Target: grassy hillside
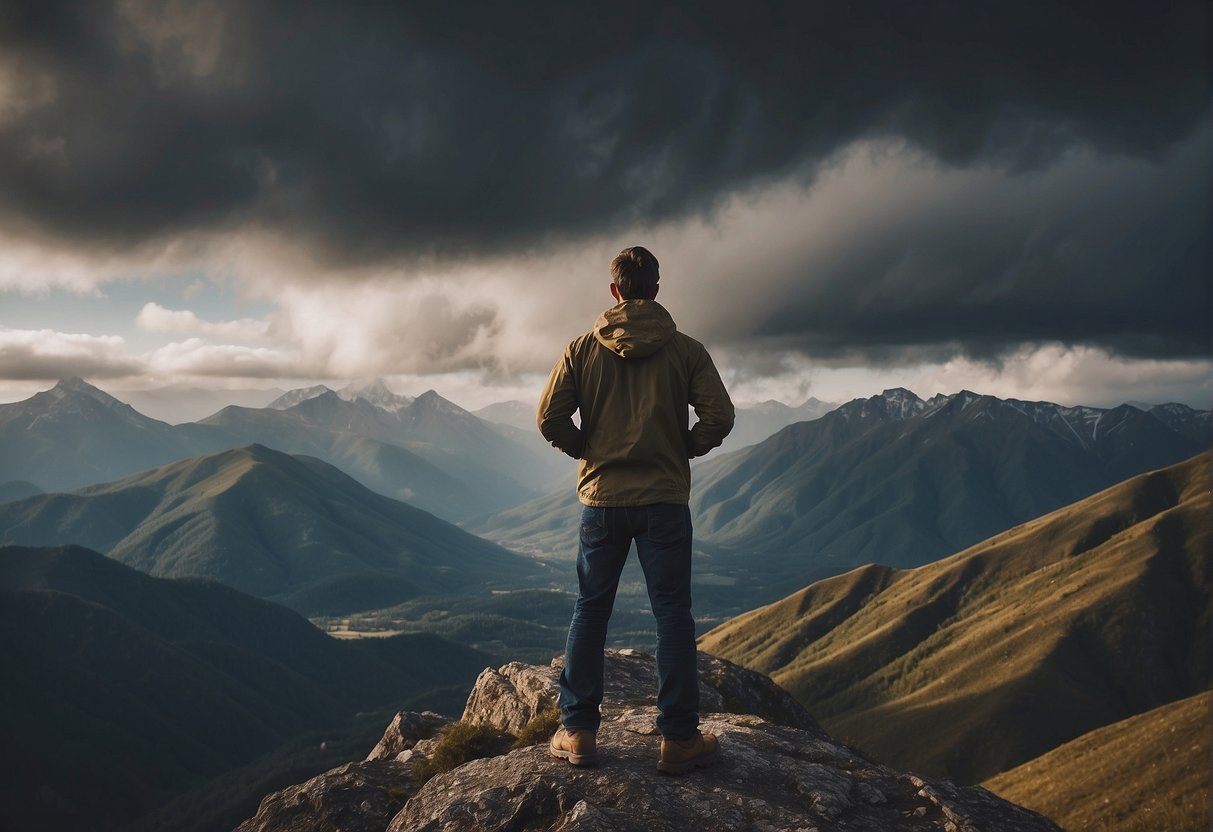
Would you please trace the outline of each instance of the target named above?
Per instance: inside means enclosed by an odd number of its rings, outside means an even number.
[[[1048,816],[1070,832],[1151,832],[1164,829],[1170,832],[1207,832],[1210,828],[1210,766],[1213,693],[1204,692],[1090,732],[1036,759],[986,781],[983,785],[1005,798]]]
[[[74,494],[44,495],[0,506],[0,543],[39,546],[78,544],[93,548],[149,574],[165,577],[207,576],[255,596],[272,599],[310,615],[379,608],[424,594],[456,594],[494,587],[535,585],[543,568],[409,505],[378,495],[320,460],[291,456],[256,445],[184,460],[110,484],[86,488]]]
[[[320,730],[337,736],[357,727],[357,712],[424,706],[457,712],[477,672],[498,659],[425,633],[351,644],[332,640],[293,612],[209,581],[155,579],[77,546],[48,550],[0,548],[0,662],[5,669],[5,683],[0,689],[0,733],[6,743],[0,773],[0,827],[113,829],[187,790],[204,789],[211,778],[253,762]],[[274,776],[262,765],[260,777]]]
[[[1086,732],[1208,688],[1210,675],[1209,458],[1205,456],[1137,477],[938,562],[909,571],[871,565],[810,586],[778,602],[739,617],[702,636],[700,648],[767,673],[796,696],[832,731],[894,766],[969,782],[979,781],[1031,759]]]

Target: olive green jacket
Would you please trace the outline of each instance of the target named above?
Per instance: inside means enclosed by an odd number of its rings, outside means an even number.
[[[592,331],[572,341],[553,368],[537,409],[538,430],[553,446],[580,461],[577,490],[581,503],[592,506],[620,506],[689,502],[691,459],[719,446],[734,424],[734,408],[716,368],[703,345],[678,331],[668,311],[654,300],[626,300],[602,313]],[[698,422],[689,428],[688,405],[694,409]],[[580,428],[572,419],[580,410]]]

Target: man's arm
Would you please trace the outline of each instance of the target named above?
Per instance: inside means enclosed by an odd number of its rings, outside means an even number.
[[[733,427],[735,418],[734,406],[715,366],[706,350],[701,347],[699,358],[693,366],[690,381],[690,404],[696,413],[697,421],[688,434],[688,457],[702,456],[721,444]]]
[[[567,348],[561,359],[557,361],[550,374],[547,385],[539,401],[536,416],[538,428],[543,437],[556,448],[574,459],[580,459],[584,449],[585,441],[583,433],[573,422],[572,416],[579,406],[572,366],[571,350]]]

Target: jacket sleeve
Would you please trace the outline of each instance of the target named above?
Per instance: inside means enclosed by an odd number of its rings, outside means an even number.
[[[538,428],[543,437],[556,448],[574,459],[580,459],[584,450],[585,442],[583,432],[573,423],[572,416],[579,408],[575,379],[572,368],[571,344],[560,360],[556,362],[550,374],[547,385],[538,403],[536,417]]]
[[[734,406],[715,366],[706,350],[701,347],[697,361],[693,364],[690,379],[690,403],[696,414],[697,422],[689,431],[687,443],[688,457],[702,456],[721,444],[733,427],[735,419]]]

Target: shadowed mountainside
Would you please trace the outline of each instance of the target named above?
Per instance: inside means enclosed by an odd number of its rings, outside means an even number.
[[[701,535],[718,547],[746,552],[797,553],[807,561],[830,567],[832,575],[867,562],[913,567],[963,549],[1005,529],[1071,503],[1143,471],[1179,462],[1209,447],[1183,435],[1153,415],[1127,405],[1108,410],[1006,400],[965,392],[924,401],[905,390],[889,390],[881,395],[851,402],[816,420],[793,425],[750,450],[705,463],[698,470],[692,501]]]
[[[827,727],[891,764],[973,783],[1031,759],[1077,736],[1208,688],[1210,675],[1209,456],[1203,454],[1184,463],[1136,477],[1064,509],[1012,529],[942,561],[908,571],[872,565],[812,585],[780,601],[734,619],[701,637],[700,648],[769,674],[805,704]]]
[[[327,464],[254,445],[176,462],[114,483],[86,488],[76,493],[42,495],[0,506],[0,543],[39,546],[78,544],[93,548],[149,574],[166,577],[208,576],[252,595],[272,599],[310,615],[386,607],[417,595],[461,593],[542,584],[545,567],[465,532],[421,510],[374,493]]]
[[[0,732],[5,739],[0,786],[0,818],[7,829],[103,829],[124,827],[126,822],[179,792],[269,752],[306,733],[324,730],[336,735],[357,730],[355,713],[402,705],[452,707],[469,681],[490,656],[428,634],[348,643],[332,639],[289,610],[210,581],[154,579],[84,548],[39,549],[0,547],[0,660],[6,672],[0,695]]]

